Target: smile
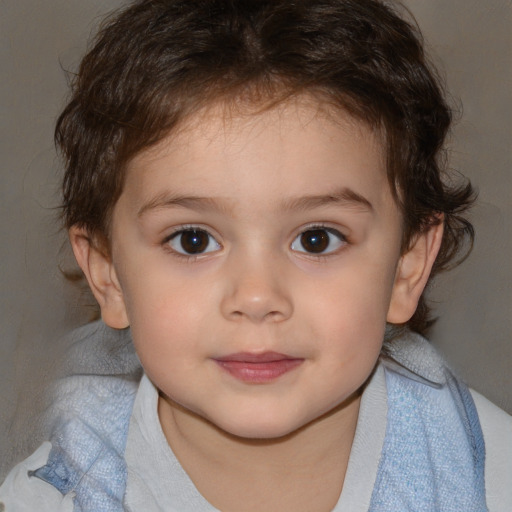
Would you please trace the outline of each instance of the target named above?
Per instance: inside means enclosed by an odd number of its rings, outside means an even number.
[[[296,358],[283,354],[272,352],[266,352],[261,354],[243,353],[238,353],[215,359],[214,360],[220,367],[232,376],[241,381],[249,383],[261,384],[273,381],[301,365],[305,360],[301,358]]]

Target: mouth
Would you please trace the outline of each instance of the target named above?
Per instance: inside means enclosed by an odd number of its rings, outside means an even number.
[[[303,363],[304,359],[274,352],[266,352],[261,354],[245,353],[240,353],[232,354],[222,357],[213,359],[222,369],[237,379],[244,382],[249,383],[261,384],[274,381],[283,375],[295,369]]]

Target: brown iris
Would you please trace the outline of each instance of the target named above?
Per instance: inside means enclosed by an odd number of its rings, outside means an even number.
[[[180,236],[180,244],[184,251],[190,254],[195,254],[202,253],[208,247],[209,239],[209,235],[205,231],[197,230],[188,230],[180,233],[178,236]]]
[[[300,239],[302,247],[308,252],[313,253],[319,253],[323,252],[328,248],[329,244],[329,236],[326,230],[316,229],[306,231],[302,234]]]

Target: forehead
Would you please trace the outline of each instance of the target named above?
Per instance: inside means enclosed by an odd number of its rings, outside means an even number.
[[[344,187],[361,196],[370,195],[372,202],[380,203],[388,192],[383,138],[363,122],[357,120],[342,110],[333,108],[309,96],[299,96],[269,108],[259,108],[251,105],[220,102],[192,115],[175,130],[153,147],[138,154],[128,163],[124,193],[131,194],[134,201],[147,203],[159,195],[170,193],[220,197],[232,195],[241,200],[257,196],[265,202],[279,195],[283,199],[313,194],[327,194],[332,190]]]

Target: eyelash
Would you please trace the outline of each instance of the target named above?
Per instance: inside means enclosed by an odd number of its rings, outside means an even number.
[[[295,237],[290,245],[290,249],[293,251],[315,259],[324,259],[339,252],[349,241],[346,236],[337,229],[321,224],[316,224],[302,228],[298,235]],[[192,261],[210,253],[217,251],[223,247],[208,230],[199,226],[191,225],[189,226],[182,226],[169,235],[162,241],[162,245],[171,252],[175,257],[182,258],[188,261]],[[198,240],[199,236],[207,235],[206,246],[203,239],[203,246],[199,245],[200,251],[196,253],[190,252],[183,246],[183,241],[182,236],[188,233],[197,235],[191,241]],[[305,235],[309,233],[311,237],[310,240],[314,243],[318,243],[319,252],[304,250],[294,247],[297,243],[301,244],[302,249],[304,249]],[[183,252],[172,246],[171,242],[177,238]],[[326,251],[333,243],[338,245],[327,252]],[[332,236],[337,237],[337,242],[332,240]],[[325,236],[321,236],[327,232],[327,241]],[[215,243],[215,248],[210,247]]]

